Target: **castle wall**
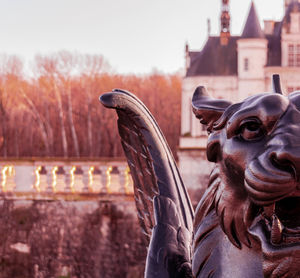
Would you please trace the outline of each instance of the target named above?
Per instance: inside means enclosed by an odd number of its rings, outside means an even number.
[[[239,88],[238,101],[241,101],[252,95],[259,93],[265,92],[267,91],[266,84],[264,77],[262,75],[262,78],[258,79],[240,79],[239,82]]]
[[[264,73],[265,66],[267,62],[267,43],[268,43],[266,39],[240,39],[237,41],[238,53],[238,76],[239,80],[238,85],[238,102],[254,94],[266,91],[265,84],[264,76],[265,72]]]
[[[178,159],[179,169],[185,184],[193,197],[192,197],[195,202],[199,199],[206,188],[209,176],[214,164],[207,161],[206,154],[207,133],[205,128],[194,115],[191,108],[191,104],[192,96],[196,88],[201,85],[205,87],[210,95],[216,98],[224,98],[236,101],[238,89],[238,81],[237,76],[199,76],[195,77],[188,77],[183,80],[182,89],[181,135],[178,153]]]
[[[250,39],[241,39],[237,40],[238,60],[238,75],[239,79],[259,79],[263,78],[264,74],[264,68],[267,62],[267,47],[268,41],[265,39],[256,39],[252,38]],[[249,67],[245,68],[245,59],[248,59],[248,66]]]
[[[267,91],[271,91],[271,80],[272,74],[276,73],[280,75],[281,83],[283,94],[287,95],[289,93],[292,91],[299,90],[300,88],[300,84],[299,80],[300,74],[300,68],[298,67],[266,67],[265,70],[265,77],[266,89]]]
[[[209,176],[214,166],[214,163],[208,162],[206,156],[206,149],[186,149],[178,151],[179,165],[179,170],[185,185],[190,193],[190,195],[194,205],[197,203],[204,192],[208,184]]]
[[[222,98],[229,99],[235,101],[237,97],[238,87],[238,83],[237,76],[197,76],[193,77],[187,77],[183,79],[182,88],[182,95],[181,128],[181,135],[189,135],[195,137],[203,135],[203,131],[205,135],[206,134],[199,122],[194,116],[192,112],[191,106],[191,102],[193,94],[195,90],[198,86],[205,86],[205,87],[210,95],[216,98]]]
[[[143,277],[146,249],[137,220],[137,216],[132,196],[117,196],[111,200],[99,199],[94,201],[81,199],[76,201],[50,200],[0,200],[0,231],[1,235],[0,250],[0,278],[19,278],[30,277],[35,278],[58,277],[69,277],[110,278],[114,277],[135,278]]]

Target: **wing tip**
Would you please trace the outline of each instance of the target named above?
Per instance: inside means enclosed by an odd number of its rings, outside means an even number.
[[[120,89],[114,89],[110,92],[105,93],[101,95],[100,94],[99,100],[102,104],[103,105],[108,108],[117,108],[120,103],[118,100],[123,96],[124,97],[132,96],[133,95],[124,90]]]
[[[106,107],[111,108],[113,107],[113,99],[112,94],[110,91],[109,93],[105,93],[100,96],[99,99],[99,100],[102,104],[103,105]]]
[[[118,95],[124,93],[122,90],[118,89],[114,89],[110,92],[109,92],[102,94],[99,98],[99,100],[105,107],[110,108],[116,108],[117,106],[117,104],[116,99]]]

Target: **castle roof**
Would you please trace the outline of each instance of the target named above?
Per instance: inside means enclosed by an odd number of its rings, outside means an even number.
[[[237,75],[237,55],[236,42],[239,37],[231,36],[228,41],[228,45],[222,45],[220,42],[220,37],[209,37],[202,51],[198,52],[189,52],[190,56],[190,67],[189,67],[186,76],[209,75]]]
[[[290,3],[286,10],[286,12],[283,20],[283,24],[290,24],[291,20],[291,13],[296,12],[300,12],[300,3],[295,1],[294,1]]]
[[[241,38],[263,38],[265,37],[260,25],[259,21],[254,4],[252,1],[251,5],[247,20],[246,21],[243,32]]]
[[[265,35],[261,29],[255,8],[253,2],[252,2],[243,32],[241,36],[230,36],[226,45],[222,45],[219,36],[210,36],[201,51],[189,51],[190,65],[187,69],[186,76],[222,76],[237,75],[238,71],[237,64],[237,40],[245,38],[264,38],[268,40],[268,47],[267,66],[281,66],[281,31],[284,20],[288,20],[288,16],[293,9],[289,7],[290,12],[285,15],[283,22],[274,22],[274,26],[273,33]],[[300,5],[298,2],[299,8],[300,12]]]

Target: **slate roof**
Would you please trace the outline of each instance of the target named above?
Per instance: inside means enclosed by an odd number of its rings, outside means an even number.
[[[300,12],[300,3],[298,2],[291,2],[288,7],[285,15],[283,21],[284,24],[289,24],[291,22],[291,18],[290,14],[293,12]]]
[[[266,35],[266,39],[268,40],[268,48],[267,65],[265,66],[281,66],[281,40],[280,35],[273,34],[271,35]]]
[[[261,28],[259,21],[254,4],[252,1],[251,6],[244,28],[241,38],[265,38],[265,36]]]
[[[294,4],[300,9],[300,3],[292,3],[289,7],[283,21],[275,23],[273,34],[265,35],[261,29],[255,8],[253,2],[252,2],[242,35],[240,36],[233,36],[229,37],[228,45],[222,45],[220,42],[220,37],[216,36],[217,37],[210,36],[201,51],[189,51],[190,65],[186,73],[186,77],[202,75],[209,76],[220,76],[237,75],[237,40],[244,38],[266,38],[268,41],[268,49],[267,66],[281,66],[281,30],[284,23],[290,21],[290,13],[292,10]]]
[[[231,36],[229,40],[227,45],[221,45],[220,41],[220,37],[209,37],[202,51],[190,53],[190,67],[189,67],[186,76],[207,75],[237,75],[237,51],[236,42],[239,37],[235,37]]]

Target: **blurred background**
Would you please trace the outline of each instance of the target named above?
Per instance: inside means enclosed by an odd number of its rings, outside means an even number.
[[[98,99],[101,94],[116,88],[125,89],[137,95],[151,111],[165,135],[180,169],[195,207],[206,187],[212,165],[206,161],[206,130],[192,114],[191,99],[194,89],[199,85],[205,85],[213,97],[238,101],[252,94],[271,90],[271,74],[280,72],[284,94],[300,89],[300,4],[298,0],[184,0],[22,0],[0,1],[0,224],[0,278],[21,277],[43,278],[48,277],[70,278],[89,277],[96,278],[121,277],[132,278],[143,277],[147,242],[139,228],[130,172],[123,154],[117,130],[115,112],[102,107]]]

